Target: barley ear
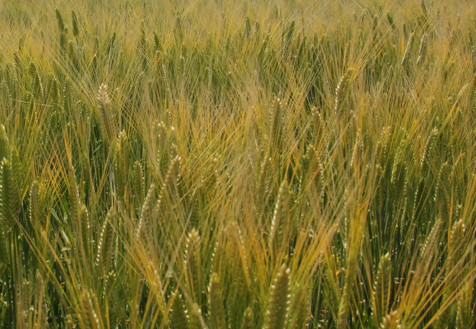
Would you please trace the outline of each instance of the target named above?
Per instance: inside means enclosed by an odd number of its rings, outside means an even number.
[[[286,230],[286,225],[289,223],[286,223],[287,215],[289,212],[289,191],[288,186],[286,180],[284,180],[279,189],[278,195],[273,214],[269,236],[268,240],[268,244],[270,249],[276,252],[278,248],[277,244],[281,242],[287,240],[282,238]]]
[[[85,205],[81,205],[79,219],[79,241],[81,244],[85,259],[90,259],[91,255],[91,243],[90,224],[88,211]]]
[[[113,112],[112,111],[111,100],[108,93],[108,88],[106,84],[102,83],[98,90],[98,98],[97,96],[98,103],[97,116],[99,124],[100,129],[103,137],[105,138],[108,143],[114,140],[116,135],[116,131]]]
[[[390,304],[391,286],[392,277],[391,272],[391,266],[390,257],[388,253],[380,259],[380,261],[376,277],[374,282],[372,296],[372,311],[374,322],[377,325],[382,322],[382,320],[387,313],[389,309]]]
[[[209,286],[208,290],[209,306],[209,324],[211,329],[227,329],[226,323],[224,306],[222,296],[221,286],[219,278],[217,274],[213,273],[211,277]]]
[[[31,185],[29,197],[29,218],[31,223],[35,229],[39,229],[40,219],[40,208],[39,185],[37,181],[34,181],[32,185]]]
[[[57,8],[55,11],[55,13],[57,21],[58,27],[61,32],[65,31],[65,26],[64,21],[60,12]]]
[[[185,253],[185,268],[187,273],[186,278],[187,283],[189,292],[191,294],[192,300],[198,303],[201,301],[201,293],[202,295],[200,268],[201,270],[200,253],[200,237],[197,231],[194,228],[188,235]]]
[[[180,293],[177,291],[171,295],[173,302],[172,309],[170,317],[170,325],[172,329],[188,329],[188,319],[186,309],[182,298]]]
[[[139,206],[143,204],[145,193],[145,182],[144,171],[140,161],[135,161],[134,165],[133,166],[133,171],[132,190],[137,201]]]
[[[7,159],[3,159],[0,164],[0,227],[3,231],[7,231],[11,229],[14,225],[20,212],[21,203],[20,196],[14,177],[11,164]]]
[[[249,306],[245,311],[243,317],[242,323],[241,325],[241,329],[254,329],[255,327],[255,325],[253,313],[252,309]]]
[[[4,125],[0,125],[0,161],[4,159],[2,158],[7,158],[10,152],[10,148],[9,141]]]
[[[441,220],[442,219],[438,218],[435,223],[426,240],[422,247],[421,251],[421,255],[427,259],[429,259],[434,254],[436,245],[438,244],[439,234],[440,232]]]
[[[97,248],[96,257],[96,265],[102,275],[104,275],[108,273],[112,264],[113,258],[114,238],[114,234],[113,221],[115,216],[115,212],[111,209],[108,213],[103,223],[101,231]]]
[[[288,317],[290,300],[290,270],[283,265],[275,278],[271,288],[270,298],[265,320],[264,329],[281,329],[286,327],[288,321]]]
[[[74,10],[71,12],[72,18],[72,31],[74,36],[77,37],[79,36],[79,28],[78,19],[76,14]]]
[[[290,313],[291,319],[289,329],[303,329],[308,328],[311,317],[311,305],[308,291],[303,286],[299,285],[293,289],[293,300],[291,304]]]
[[[127,153],[128,149],[127,144],[127,136],[125,131],[121,131],[118,136],[116,143],[116,155],[114,163],[114,181],[117,195],[120,199],[124,198],[126,183],[128,177],[129,163],[129,158]]]
[[[422,63],[425,58],[426,54],[427,44],[427,35],[425,32],[422,37],[420,41],[419,52],[416,64],[419,65]]]
[[[199,307],[196,303],[195,303],[191,305],[189,315],[189,323],[190,329],[208,329],[203,319],[201,311]]]
[[[99,329],[104,328],[102,321],[102,319],[97,315],[100,314],[98,307],[98,302],[96,297],[93,292],[88,291],[84,291],[81,295],[81,312],[78,316],[83,328]]]
[[[380,324],[379,328],[382,329],[400,329],[400,326],[398,322],[397,312],[393,312],[385,316]]]
[[[155,201],[155,184],[151,184],[148,191],[146,198],[143,204],[140,216],[136,235],[139,237],[143,226],[147,225],[146,221],[148,221],[150,217]],[[147,227],[144,229],[147,230]]]
[[[457,329],[471,328],[475,328],[476,322],[476,317],[475,308],[473,302],[473,296],[474,292],[473,283],[469,282],[463,287],[463,291],[461,295],[458,299],[457,305],[456,328]]]
[[[340,79],[336,87],[335,91],[334,110],[337,114],[340,110],[341,104],[345,95],[345,91],[346,92],[349,85],[352,72],[352,69],[348,69]]]
[[[412,32],[409,37],[408,42],[407,42],[403,57],[402,56],[401,64],[402,66],[406,66],[409,61],[410,57],[410,54],[413,43],[414,37],[414,33]]]

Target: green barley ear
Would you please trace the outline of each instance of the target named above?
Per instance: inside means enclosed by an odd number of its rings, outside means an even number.
[[[290,270],[283,266],[282,266],[271,287],[270,299],[263,329],[281,329],[286,327],[288,321],[288,317],[290,300]]]
[[[436,246],[437,246],[438,242],[441,224],[441,220],[442,219],[438,218],[435,223],[426,240],[422,247],[421,252],[422,257],[428,258],[433,255]]]
[[[9,140],[4,125],[0,125],[0,161],[8,157],[10,153],[10,149]]]
[[[15,180],[15,176],[12,170],[11,162],[6,159],[3,159],[0,164],[0,228],[3,228],[4,232],[10,230],[12,226],[16,223],[17,218],[20,212],[21,203],[20,196]]]
[[[213,273],[211,277],[209,286],[208,290],[209,308],[209,323],[211,329],[227,329],[226,323],[224,306],[223,302],[221,286],[219,278],[217,274]]]
[[[35,180],[32,185],[30,189],[29,200],[29,215],[30,221],[32,224],[34,228],[39,228],[41,217],[41,210],[39,191],[40,190],[39,183]]]
[[[119,198],[124,198],[126,183],[128,177],[129,165],[128,147],[127,140],[127,136],[125,131],[121,131],[118,136],[116,143],[116,155],[114,165],[114,173],[116,192]]]
[[[43,279],[39,270],[37,270],[35,277],[36,277],[35,284],[37,290],[35,294],[36,296],[36,300],[35,311],[37,312],[35,321],[38,326],[37,328],[47,328],[48,313],[47,312],[47,305],[45,296],[47,291],[45,283]]]
[[[448,261],[447,259],[448,267],[448,271],[451,271],[452,269],[461,258],[463,255],[463,248],[465,247],[463,241],[465,234],[465,226],[464,221],[465,220],[461,219],[454,223],[451,229],[448,241]]]
[[[79,238],[79,242],[81,243],[85,257],[88,259],[91,257],[90,246],[91,241],[90,228],[90,224],[88,211],[85,205],[81,205],[80,211],[79,214],[79,227],[80,231]]]
[[[377,325],[382,322],[382,320],[387,313],[390,306],[391,284],[392,281],[390,257],[388,253],[380,259],[380,261],[376,277],[374,282],[372,296],[372,312],[375,324]]]
[[[44,95],[44,91],[40,76],[36,67],[34,63],[30,63],[29,72],[32,78],[33,82],[33,88],[35,95],[39,95],[38,94],[41,96]]]
[[[99,87],[98,92],[98,96],[97,98],[99,107],[97,111],[98,120],[101,132],[104,138],[109,142],[113,140],[116,135],[116,131],[115,127],[114,118],[111,106],[111,100],[109,96],[107,84],[102,83]]]
[[[134,164],[132,170],[133,171],[132,188],[133,194],[137,200],[139,208],[142,203],[143,203],[144,199],[145,191],[146,188],[145,183],[145,178],[143,168],[140,161],[136,160]]]
[[[241,325],[241,329],[252,329],[256,328],[254,320],[254,317],[253,312],[251,307],[248,307],[245,311],[243,316],[243,320]]]
[[[186,310],[185,305],[180,293],[177,291],[171,295],[173,302],[172,309],[170,317],[170,325],[172,329],[188,329],[188,319]]]
[[[446,263],[447,281],[448,285],[443,296],[443,300],[447,300],[450,295],[455,291],[459,282],[458,278],[461,274],[461,267],[458,263],[463,256],[463,249],[465,245],[464,239],[465,233],[465,227],[464,220],[461,219],[453,224],[448,240],[448,255]],[[454,317],[455,307],[452,305],[439,316],[435,328],[444,328],[447,324],[450,318]]]
[[[157,203],[157,209],[160,213],[162,206],[163,201],[164,203],[164,199],[169,191],[174,185],[176,183],[180,168],[181,164],[181,156],[176,156],[172,161],[169,166],[167,173],[161,187],[160,192]]]
[[[348,327],[348,321],[350,306],[350,302],[352,297],[355,273],[358,271],[358,257],[360,250],[360,246],[363,233],[362,232],[362,220],[355,219],[351,222],[349,235],[350,239],[347,249],[347,256],[345,276],[343,291],[340,297],[337,318],[337,323],[336,327],[339,329],[344,329]]]
[[[157,32],[153,32],[153,37],[154,51],[157,52],[162,50],[162,48],[160,40],[157,34],[155,33]]]
[[[293,290],[294,292],[293,297],[293,301],[291,305],[290,313],[291,317],[289,329],[303,329],[308,328],[311,317],[311,308],[310,297],[306,289],[302,285],[297,285]]]
[[[147,57],[147,43],[146,38],[145,31],[142,27],[141,30],[141,35],[139,45],[139,52],[141,56],[142,60],[142,69],[145,70],[146,70],[148,64]]]
[[[200,308],[197,303],[193,303],[190,308],[189,319],[189,325],[190,329],[207,329],[207,327],[203,319],[202,314]]]
[[[149,220],[155,201],[155,184],[151,184],[150,188],[149,189],[145,200],[143,204],[139,220],[139,222],[136,235],[139,237],[140,234],[143,226],[146,225],[146,221]]]
[[[277,243],[280,243],[287,240],[283,236],[285,233],[288,225],[289,203],[290,194],[286,180],[284,180],[280,187],[273,215],[269,236],[268,243],[270,250],[277,250],[278,248]]]
[[[23,169],[18,151],[15,147],[11,147],[10,162],[11,162],[13,177],[14,181],[19,193],[20,193],[19,197],[21,197],[23,188],[22,188],[24,184],[23,183],[26,176],[23,171]]]
[[[261,165],[257,186],[257,196],[260,200],[257,205],[257,210],[256,208],[258,219],[259,217],[260,223],[258,224],[262,225],[262,218],[261,218],[264,208],[265,200],[265,196],[267,191],[266,180],[268,173],[268,168],[271,161],[271,157],[270,159],[268,152],[265,156]]]
[[[473,292],[474,290],[473,285],[470,281],[463,287],[463,291],[461,295],[458,299],[457,306],[456,325],[456,329],[475,328],[476,322],[476,311],[473,303]]]
[[[96,255],[96,265],[102,275],[104,275],[108,273],[113,262],[114,236],[114,231],[113,222],[115,215],[114,209],[110,209],[103,223],[98,243]]]
[[[79,36],[79,28],[78,19],[76,14],[74,10],[71,12],[72,18],[72,31],[74,36],[77,37]]]
[[[189,292],[193,301],[199,303],[201,300],[202,288],[201,286],[202,282],[200,272],[201,267],[200,254],[200,237],[198,233],[194,228],[188,235],[186,246],[185,254],[185,258],[186,280]]]
[[[74,171],[74,167],[70,164],[69,169],[68,181],[68,185],[67,186],[70,198],[70,214],[71,220],[74,224],[78,223],[79,219],[79,213],[81,204],[78,186],[77,185]]]
[[[56,17],[58,26],[60,31],[63,32],[65,31],[65,26],[64,21],[60,12],[57,8],[55,11],[55,13]]]
[[[274,101],[273,107],[272,122],[269,144],[269,149],[270,147],[269,153],[272,154],[271,149],[280,149],[281,141],[282,129],[281,125],[282,118],[284,111],[283,106],[284,108],[283,102],[279,98]]]

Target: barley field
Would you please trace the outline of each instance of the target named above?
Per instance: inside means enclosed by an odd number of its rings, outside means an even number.
[[[372,328],[379,329],[445,328],[471,329],[476,327],[476,2],[467,0],[78,0],[2,0],[0,8],[0,328],[112,328],[235,329]]]

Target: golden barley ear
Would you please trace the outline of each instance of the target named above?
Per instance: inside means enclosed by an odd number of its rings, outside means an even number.
[[[90,291],[82,291],[80,302],[81,312],[78,316],[82,328],[100,329],[105,328],[100,317],[100,312],[99,308],[98,301],[94,293]]]
[[[186,246],[185,255],[185,262],[184,266],[186,273],[186,279],[187,287],[193,301],[197,303],[201,303],[202,287],[202,280],[200,271],[201,267],[200,252],[200,237],[198,233],[194,228],[188,235]]]
[[[339,113],[341,105],[342,102],[344,97],[350,83],[350,82],[352,71],[351,69],[348,69],[340,79],[336,87],[335,92],[334,111],[335,113]]]
[[[225,329],[227,328],[226,324],[225,311],[223,302],[221,284],[218,275],[214,272],[211,277],[209,286],[208,291],[209,311],[209,324],[211,329]]]
[[[180,293],[177,291],[172,294],[171,298],[172,298],[173,302],[170,317],[170,325],[172,329],[185,329],[189,328],[188,318],[185,305],[182,297]]]
[[[391,272],[391,266],[390,257],[388,253],[382,257],[379,264],[376,277],[374,282],[372,294],[372,311],[374,322],[377,325],[382,322],[382,319],[386,316],[390,306],[391,288],[392,277]]]
[[[392,312],[384,317],[378,328],[383,329],[398,329],[400,328],[398,316],[397,312]]]
[[[416,64],[419,65],[424,61],[426,55],[427,49],[427,35],[425,32],[422,37],[420,41],[419,51]]]
[[[287,326],[290,301],[290,270],[283,265],[274,280],[271,290],[269,303],[266,314],[265,320],[264,329],[281,329]]]
[[[409,62],[411,53],[411,49],[413,44],[414,37],[414,33],[412,32],[409,37],[408,42],[407,42],[403,57],[402,56],[401,64],[402,66],[406,66]]]

